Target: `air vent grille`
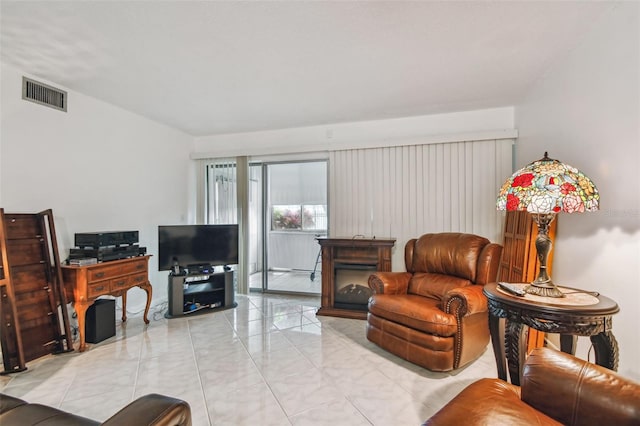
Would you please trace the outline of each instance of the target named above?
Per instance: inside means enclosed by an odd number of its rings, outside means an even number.
[[[65,112],[67,111],[67,92],[61,90],[33,80],[23,77],[22,82],[22,99],[26,100],[50,107]]]

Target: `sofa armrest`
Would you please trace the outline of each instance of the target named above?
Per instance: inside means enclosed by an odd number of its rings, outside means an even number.
[[[551,417],[565,424],[596,425],[609,424],[618,426],[636,424],[640,418],[640,384],[632,382],[605,368],[549,348],[537,348],[529,355],[524,366],[521,392],[523,401]]]
[[[368,285],[374,294],[406,294],[407,292],[409,282],[413,274],[406,272],[377,272],[369,276]]]
[[[157,394],[149,394],[135,400],[108,419],[102,424],[114,426],[121,425],[137,425],[142,426],[146,425],[161,426],[191,426],[191,413],[189,404],[182,400]]]
[[[520,389],[516,386],[498,379],[485,378],[477,381],[468,386],[421,426],[478,425],[529,425],[562,426],[558,422],[537,411],[520,400]]]
[[[485,312],[488,310],[486,297],[483,293],[483,286],[479,285],[471,285],[467,286],[454,288],[448,291],[444,296],[442,300],[442,308],[446,313],[453,314],[458,313],[458,317],[468,316],[476,313]]]
[[[18,398],[0,393],[0,414],[7,412],[17,407],[28,404],[27,402]]]

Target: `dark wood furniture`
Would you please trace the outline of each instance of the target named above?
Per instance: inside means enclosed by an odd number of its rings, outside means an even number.
[[[122,312],[122,321],[126,322],[126,296],[129,289],[136,286],[146,291],[147,299],[143,319],[145,323],[149,324],[148,313],[152,296],[152,287],[148,279],[148,261],[151,256],[142,256],[112,261],[86,266],[62,266],[65,285],[65,289],[70,300],[74,302],[74,307],[77,314],[80,340],[79,352],[86,350],[85,333],[85,325],[86,311],[95,301],[98,297],[108,295],[122,298],[123,305]]]
[[[537,225],[533,220],[532,215],[525,211],[506,211],[503,238],[503,250],[498,275],[498,281],[518,283],[526,283],[534,281],[537,276],[539,265],[535,243],[538,232]],[[540,347],[544,345],[545,333],[537,330],[524,327],[523,332],[526,336],[526,350],[521,355],[521,361],[534,347]],[[558,218],[549,225],[548,236],[555,241]],[[553,248],[547,257],[547,271],[551,275],[553,263]]]
[[[6,213],[0,208],[0,243],[1,253],[0,276],[0,336],[4,373],[11,373],[26,370],[26,362],[48,354],[64,352],[73,350],[65,296],[62,286],[62,278],[52,211],[48,210],[38,213]]]
[[[594,347],[596,364],[614,370],[618,369],[618,344],[612,332],[612,316],[619,311],[617,303],[602,295],[592,295],[597,299],[597,303],[586,305],[559,305],[556,299],[549,298],[549,303],[529,300],[525,298],[510,295],[499,290],[496,283],[486,284],[483,291],[488,299],[490,333],[498,372],[498,377],[503,380],[507,380],[507,370],[505,366],[505,358],[508,365],[510,381],[519,386],[521,373],[520,368],[521,363],[522,329],[523,325],[545,332],[560,334],[561,351],[568,353],[575,354],[576,336],[589,336]],[[501,325],[500,318],[506,318],[506,331]],[[567,290],[580,292],[579,288]]]
[[[321,306],[317,311],[317,315],[322,315],[361,319],[366,319],[367,315],[366,311],[337,308],[335,304],[336,288],[335,275],[336,267],[347,267],[351,266],[355,269],[372,265],[372,271],[390,272],[392,268],[391,251],[395,243],[395,239],[377,238],[370,239],[366,238],[317,238],[321,247],[322,273]],[[367,286],[366,279],[363,285]]]
[[[164,316],[169,319],[181,317],[187,314],[192,315],[196,312],[210,312],[238,307],[236,306],[234,290],[234,270],[206,274],[193,274],[175,275],[171,272],[168,276],[168,309]]]
[[[535,240],[538,234],[536,223],[533,221],[530,213],[523,211],[508,211],[505,217],[505,221],[503,241],[503,250],[498,275],[500,281],[519,283],[530,282],[536,278],[539,265],[538,264],[535,245]],[[551,239],[555,240],[556,229],[558,218],[550,224],[548,234]],[[553,257],[553,248],[548,256],[547,265],[548,272],[551,273]]]

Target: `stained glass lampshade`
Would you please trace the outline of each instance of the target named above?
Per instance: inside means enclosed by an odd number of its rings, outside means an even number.
[[[538,277],[524,289],[527,293],[550,297],[563,297],[564,295],[552,281],[547,271],[547,259],[552,243],[548,235],[549,224],[555,219],[555,215],[561,212],[568,213],[595,211],[599,209],[599,193],[593,182],[583,173],[571,166],[549,158],[546,151],[543,158],[530,164],[514,173],[501,187],[497,201],[498,210],[517,211],[526,211],[531,214],[538,227],[538,235],[535,243],[540,267]]]

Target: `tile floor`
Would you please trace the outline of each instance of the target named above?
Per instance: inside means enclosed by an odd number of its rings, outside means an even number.
[[[126,324],[118,324],[116,336],[91,346],[87,351],[44,357],[28,363],[28,371],[0,377],[0,389],[5,393],[31,401],[52,405],[102,422],[131,400],[147,393],[156,392],[182,398],[190,403],[195,426],[210,425],[419,425],[468,384],[482,377],[496,377],[496,370],[490,345],[481,358],[468,367],[452,373],[433,373],[397,358],[367,341],[365,334],[365,321],[314,315],[320,298],[254,294],[247,296],[237,295],[238,308],[167,320],[160,311],[150,315],[151,323],[145,327],[140,317],[130,317]]]
[[[310,280],[312,271],[268,271],[268,289],[275,291],[294,292],[320,295],[321,291],[321,272],[318,268],[314,275],[314,279]],[[262,272],[254,273],[249,276],[249,283],[250,289],[262,289]]]

